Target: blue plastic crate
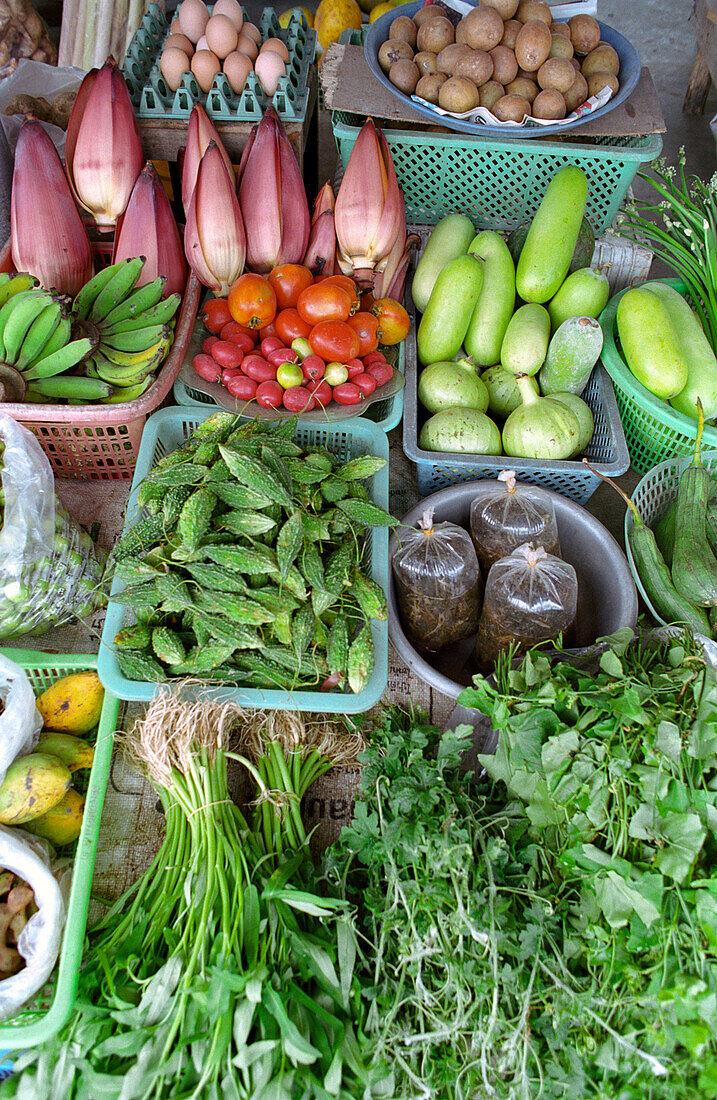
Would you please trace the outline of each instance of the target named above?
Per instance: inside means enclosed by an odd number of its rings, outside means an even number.
[[[243,706],[335,713],[363,713],[377,703],[385,691],[388,674],[388,623],[371,620],[371,628],[375,651],[375,667],[367,685],[361,693],[295,690],[252,689],[219,685],[210,689],[215,698],[230,699]],[[297,443],[306,446],[325,446],[344,461],[367,454],[385,458],[386,466],[365,483],[372,501],[384,509],[388,509],[388,467],[389,449],[386,434],[371,422],[360,419],[328,425],[298,423],[294,438]],[[125,531],[136,524],[143,514],[137,506],[137,494],[140,483],[162,456],[174,450],[188,438],[198,425],[214,413],[215,409],[177,408],[162,409],[147,420],[143,435],[126,513]],[[116,578],[112,586],[98,658],[98,672],[104,687],[119,699],[148,702],[159,686],[153,682],[128,680],[120,671],[113,642],[118,631],[131,620],[131,614],[112,598],[125,586]],[[363,561],[366,572],[386,591],[388,586],[388,530],[384,528],[368,528]]]

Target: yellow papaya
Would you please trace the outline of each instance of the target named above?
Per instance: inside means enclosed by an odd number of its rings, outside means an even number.
[[[104,698],[104,689],[95,671],[86,671],[70,674],[58,680],[43,692],[36,700],[36,705],[42,716],[45,728],[50,730],[75,734],[84,734],[95,728],[98,724]]]
[[[52,731],[41,732],[35,751],[47,753],[57,757],[65,763],[71,772],[92,767],[94,755],[94,747],[87,742],[71,734]]]
[[[23,824],[46,813],[60,802],[71,784],[71,774],[66,764],[56,757],[47,753],[38,752],[16,759],[9,767],[0,788],[0,823],[10,825]]]
[[[59,803],[42,815],[27,823],[25,827],[28,831],[49,841],[57,847],[71,843],[78,838],[82,824],[85,799],[73,789],[69,788]]]

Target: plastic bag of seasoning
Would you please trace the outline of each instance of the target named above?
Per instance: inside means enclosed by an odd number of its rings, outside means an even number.
[[[557,526],[553,504],[548,494],[538,487],[517,483],[515,471],[507,470],[500,473],[493,491],[473,501],[471,508],[470,521],[471,534],[480,564],[486,573],[493,564],[526,543],[542,547],[550,554],[560,556],[560,548]]]
[[[499,654],[516,643],[518,656],[537,643],[556,639],[559,634],[567,632],[574,623],[577,606],[577,578],[574,568],[562,559],[547,553],[544,548],[525,544],[492,566],[487,579],[476,645],[476,658],[480,666],[492,666]]]
[[[400,528],[398,534],[402,543],[391,560],[403,625],[411,642],[419,648],[432,652],[476,633],[483,591],[483,580],[470,536],[464,529],[450,522],[433,523],[433,509],[424,512],[418,528]]]

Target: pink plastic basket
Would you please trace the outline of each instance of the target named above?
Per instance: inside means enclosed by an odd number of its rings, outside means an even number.
[[[5,402],[0,407],[1,412],[12,417],[34,433],[47,455],[56,476],[97,480],[126,480],[133,476],[145,419],[161,405],[172,388],[181,367],[195,322],[202,288],[194,273],[190,271],[175,330],[174,343],[154,382],[144,394],[132,401],[114,404],[61,405]],[[0,253],[0,272],[12,271],[11,244],[9,239]],[[99,267],[107,263],[107,248],[104,242],[91,242]]]

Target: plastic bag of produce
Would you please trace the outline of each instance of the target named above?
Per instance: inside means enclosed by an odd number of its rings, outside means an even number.
[[[517,647],[516,657],[537,643],[556,639],[559,634],[567,632],[574,623],[577,606],[577,577],[572,565],[546,552],[544,548],[525,544],[493,565],[488,575],[476,644],[476,657],[480,666],[491,669],[497,657],[514,643]]]
[[[0,530],[0,638],[43,633],[72,619],[85,617],[106,601],[102,583],[106,555],[71,519],[55,495],[53,474],[47,458],[33,435],[11,418],[0,416],[0,455],[2,486],[2,526]]]
[[[5,77],[14,71],[20,59],[29,58],[54,65],[57,61],[57,49],[50,38],[47,26],[29,0],[0,0],[0,77]]]
[[[543,547],[548,554],[560,556],[560,546],[554,508],[550,498],[541,488],[517,483],[515,471],[507,470],[500,472],[495,490],[472,501],[470,517],[471,535],[480,564],[486,573],[495,562],[509,555],[516,549],[526,543]]]
[[[397,533],[402,543],[392,558],[393,573],[404,627],[409,638],[418,648],[434,651],[476,633],[483,589],[483,580],[470,536],[464,529],[450,522],[433,524],[433,509],[425,511],[418,528],[401,528]]]
[[[28,678],[23,669],[12,661],[0,655],[0,702],[2,706],[0,717],[0,784],[4,781],[6,770],[16,757],[31,753],[43,724],[42,718],[35,704],[35,694]]]

